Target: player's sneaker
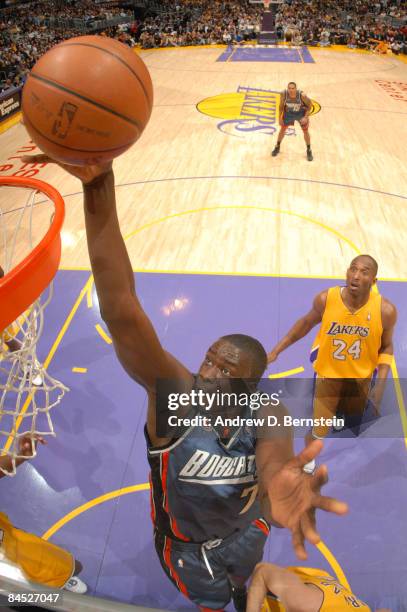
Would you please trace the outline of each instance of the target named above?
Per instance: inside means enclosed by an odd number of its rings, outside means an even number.
[[[342,431],[345,427],[345,425],[335,424],[332,427],[333,431],[338,432]],[[345,414],[340,412],[337,412],[335,416],[336,416],[336,419],[342,419],[345,423]]]
[[[80,579],[76,576],[73,576],[63,587],[63,589],[72,592],[80,594],[85,594],[87,591],[87,585]]]
[[[307,160],[309,161],[313,161],[313,156],[312,151],[309,147],[309,149],[307,149]]]
[[[314,472],[316,468],[316,462],[314,459],[303,466],[303,471],[308,474],[312,475]]]
[[[232,586],[232,598],[233,602],[236,612],[245,612],[247,605],[247,591],[246,587],[240,587]]]
[[[36,360],[35,359],[34,366],[32,373],[32,384],[35,386],[42,386],[44,383],[44,379],[43,375],[41,371],[41,364]]]
[[[280,145],[278,144],[277,143],[271,154],[274,157],[278,155],[280,151]]]
[[[26,370],[20,365],[13,376],[11,376],[10,380],[10,384],[15,387],[19,387],[26,384],[28,379],[29,373],[27,369]],[[34,363],[32,367],[32,373],[31,382],[33,385],[38,387],[44,385],[44,378],[43,374],[41,370],[41,364],[35,359]]]

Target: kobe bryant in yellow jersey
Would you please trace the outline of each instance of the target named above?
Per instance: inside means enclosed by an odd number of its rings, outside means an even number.
[[[324,571],[319,569],[295,567],[285,568],[269,563],[260,563],[255,569],[249,590],[246,612],[369,612],[373,612],[370,607],[356,596],[344,585]],[[383,608],[375,612],[391,612]]]
[[[368,401],[371,401],[377,416],[384,389],[385,383],[393,358],[393,332],[397,317],[396,307],[378,292],[376,287],[378,264],[370,255],[361,255],[353,259],[346,273],[346,285],[333,287],[323,291],[315,296],[311,310],[298,320],[285,336],[277,344],[268,355],[268,363],[274,362],[282,351],[305,336],[315,326],[320,324],[320,328],[312,346],[311,358],[316,374],[313,408],[314,428],[308,438],[324,438],[329,432],[330,428],[325,422],[342,413],[360,420]],[[376,378],[374,387],[371,388],[374,373]]]

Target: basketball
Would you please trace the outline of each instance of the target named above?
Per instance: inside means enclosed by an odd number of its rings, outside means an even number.
[[[23,89],[22,102],[23,121],[28,133],[39,148],[51,158],[64,163],[76,165],[96,164],[113,159],[127,150],[138,140],[150,118],[153,101],[153,89],[150,75],[143,61],[126,45],[116,40],[101,36],[84,36],[67,40],[53,47],[39,59],[33,68]]]

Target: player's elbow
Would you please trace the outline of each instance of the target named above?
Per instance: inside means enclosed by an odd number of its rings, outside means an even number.
[[[99,306],[101,318],[105,322],[107,326],[115,324],[119,321],[121,322],[134,319],[137,311],[137,300],[131,295],[125,295],[119,299],[116,297],[112,298],[108,297],[99,301]]]

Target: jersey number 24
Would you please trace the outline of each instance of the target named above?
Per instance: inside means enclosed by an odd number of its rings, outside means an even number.
[[[361,350],[361,341],[362,340],[358,339],[353,342],[349,348],[346,342],[340,339],[333,339],[333,345],[335,348],[333,355],[335,359],[343,361],[347,359],[347,355],[351,356],[351,358],[355,360],[360,358]]]

